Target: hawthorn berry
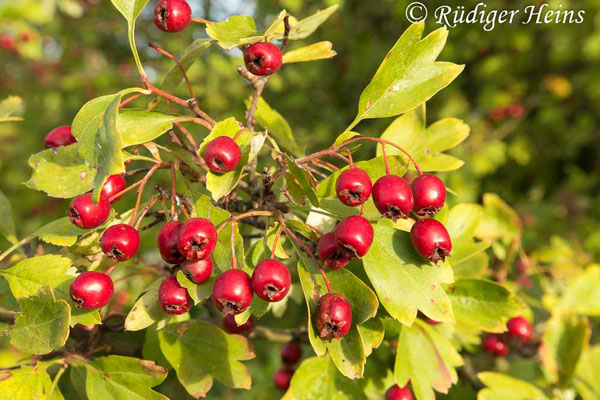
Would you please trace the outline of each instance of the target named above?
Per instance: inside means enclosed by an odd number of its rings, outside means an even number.
[[[519,316],[510,319],[507,324],[508,334],[509,336],[526,342],[532,339],[533,335],[533,328],[530,322],[523,317]]]
[[[287,367],[285,367],[278,370],[274,375],[273,379],[276,386],[283,391],[285,391],[289,388],[292,377],[293,377],[294,371]]]
[[[413,194],[409,185],[403,178],[393,175],[387,175],[378,179],[374,185],[372,193],[375,206],[382,215],[395,221],[400,218],[405,219],[412,210],[414,205]]]
[[[370,197],[372,190],[372,183],[370,177],[366,171],[356,167],[351,167],[340,174],[336,181],[336,193],[339,200],[345,205],[354,207],[362,204]]]
[[[252,316],[242,325],[238,325],[235,320],[235,314],[229,314],[223,317],[223,326],[226,332],[233,334],[237,334],[241,335],[246,336],[254,330],[255,324],[254,320]]]
[[[302,356],[302,348],[296,343],[291,342],[286,344],[285,344],[280,353],[282,361],[286,365],[293,365],[297,363],[301,360]]]
[[[72,134],[71,126],[65,125],[67,126],[60,126],[54,129],[48,133],[44,140],[45,148],[52,148],[65,146],[78,142]]]
[[[213,301],[217,308],[226,316],[232,314],[239,314],[246,310],[251,305],[253,294],[250,278],[245,272],[239,269],[229,269],[218,276],[214,284],[213,291]]]
[[[186,0],[160,0],[154,9],[153,17],[155,25],[164,32],[179,32],[186,28],[190,23],[192,15],[191,9]]]
[[[325,338],[329,341],[335,338],[338,339],[344,337],[350,329],[352,324],[352,309],[350,304],[346,298],[338,294],[332,293],[328,293],[321,297],[318,302],[315,312],[316,326],[321,338]]]
[[[274,44],[267,42],[260,42],[250,45],[244,52],[244,61],[247,69],[254,75],[270,75],[276,72],[282,66],[282,54],[279,48]]]
[[[80,273],[70,284],[70,296],[75,306],[87,310],[96,310],[101,308],[108,304],[113,296],[114,288],[113,282],[107,274],[101,272],[91,271]]]
[[[225,136],[220,136],[210,141],[206,146],[203,157],[210,170],[217,173],[224,173],[232,171],[239,165],[241,158],[241,150],[239,146],[231,137]]]
[[[374,235],[374,231],[369,221],[362,217],[357,215],[353,215],[346,218],[338,224],[334,232],[334,238],[339,250],[347,257],[351,258],[356,257],[361,258],[367,253],[372,243]]]
[[[181,286],[174,275],[170,275],[162,282],[159,288],[158,294],[160,306],[166,313],[176,315],[182,314],[188,311],[193,304],[193,302],[186,288]]]
[[[420,255],[434,263],[440,261],[444,261],[446,257],[449,257],[452,249],[452,245],[450,237],[444,225],[435,219],[423,219],[418,221],[412,226],[410,234],[411,241],[415,249]]]
[[[445,202],[446,194],[446,189],[444,184],[437,176],[430,174],[422,174],[413,181],[411,186],[414,198],[414,207],[415,211],[419,216],[434,215],[442,208]]]
[[[1,48],[9,52],[14,52],[17,50],[15,38],[14,37],[9,35],[3,34],[4,35],[0,35],[0,48]]]
[[[500,356],[507,356],[509,348],[502,336],[498,334],[491,333],[487,333],[483,339],[483,346],[485,351],[490,354]]]
[[[98,203],[94,203],[91,193],[87,193],[74,198],[69,206],[68,213],[71,223],[82,229],[90,229],[95,228],[103,224],[107,219],[110,213],[110,203],[104,198],[100,196]]]
[[[397,385],[394,385],[387,390],[385,400],[415,400],[409,388],[407,387],[401,387]]]
[[[253,272],[251,279],[252,288],[258,297],[268,302],[277,302],[283,299],[289,291],[291,284],[291,276],[287,267],[282,263],[276,260],[270,259],[265,259],[258,263]]]
[[[325,267],[336,270],[345,267],[349,263],[350,259],[343,254],[343,252],[339,251],[335,240],[335,236],[333,231],[322,236],[318,242],[317,251],[319,258]]]
[[[108,177],[101,190],[101,196],[105,197],[111,204],[118,202],[123,196],[123,194],[115,198],[112,198],[114,195],[119,193],[124,190],[126,186],[126,182],[124,177],[120,174],[116,174]]]
[[[134,256],[138,250],[140,242],[140,236],[138,231],[129,225],[125,224],[117,224],[106,229],[100,240],[100,244],[103,252],[110,258],[116,261],[120,262],[128,260]]]
[[[180,232],[178,242],[178,249],[187,259],[196,260],[200,260],[208,257],[213,252],[217,242],[217,234],[216,229],[212,222],[207,219],[201,218],[192,218],[183,223]]]
[[[159,251],[164,261],[171,264],[177,264],[184,261],[185,257],[179,252],[178,244],[182,223],[178,221],[171,221],[164,224],[159,231],[157,241]]]
[[[211,257],[208,257],[202,260],[186,260],[181,266],[182,271],[187,277],[190,280],[196,284],[201,284],[205,282],[209,279],[212,274],[213,270],[213,261]]]

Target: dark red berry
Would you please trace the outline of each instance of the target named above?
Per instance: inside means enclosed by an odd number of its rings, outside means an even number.
[[[344,337],[350,329],[352,324],[352,309],[350,304],[346,298],[338,294],[332,293],[328,293],[319,299],[315,312],[315,318],[317,330],[322,338],[326,338],[329,342],[334,338],[338,339]]]
[[[93,202],[91,193],[87,193],[79,196],[72,200],[68,210],[68,214],[70,219],[73,224],[80,228],[87,229],[95,228],[103,224],[107,219],[110,213],[110,204],[105,198],[101,197],[98,203]]]
[[[423,219],[418,221],[412,226],[410,234],[412,244],[418,253],[425,258],[435,263],[439,261],[444,261],[446,257],[449,257],[452,249],[452,245],[451,240],[447,231],[443,224],[434,219]]]
[[[164,32],[178,32],[186,28],[190,23],[192,14],[191,9],[187,2],[184,0],[160,0],[154,10],[153,16],[155,25]]]
[[[296,343],[291,342],[284,345],[280,353],[283,363],[289,366],[293,365],[299,362],[302,357],[302,348]]]
[[[217,308],[222,311],[224,317],[233,313],[236,315],[241,313],[249,307],[252,301],[253,293],[250,278],[245,272],[239,269],[230,269],[223,273],[216,279],[213,290],[213,301]]]
[[[206,282],[212,274],[213,270],[213,261],[211,257],[204,258],[206,259],[196,261],[194,260],[187,260],[181,265],[182,271],[193,283],[200,284]]]
[[[71,130],[71,126],[59,126],[48,133],[44,140],[45,148],[50,148],[66,146],[77,142],[75,138],[72,135]]]
[[[128,260],[134,256],[139,248],[140,238],[138,231],[129,225],[125,224],[117,224],[106,229],[100,240],[100,244],[103,252],[110,258],[116,261],[120,262]]]
[[[242,325],[238,325],[235,320],[235,314],[229,314],[223,317],[223,326],[226,332],[233,334],[238,334],[246,336],[254,330],[255,324],[254,320],[252,316]]]
[[[372,194],[374,203],[379,212],[385,217],[395,221],[400,218],[407,218],[407,215],[412,211],[414,204],[413,195],[409,184],[401,177],[393,175],[386,175],[377,180],[373,188]]]
[[[501,335],[492,333],[487,333],[483,339],[483,346],[485,351],[490,354],[500,356],[507,356],[509,348],[504,340]]]
[[[241,159],[241,151],[239,146],[231,137],[225,136],[221,136],[210,141],[206,146],[203,157],[210,170],[217,173],[224,173],[232,171],[238,166]]]
[[[533,335],[533,328],[530,322],[523,317],[519,316],[510,319],[507,324],[508,331],[508,335],[512,337],[526,342],[532,339]]]
[[[362,217],[357,215],[353,215],[346,218],[339,223],[335,230],[334,237],[339,250],[348,257],[356,257],[361,258],[367,253],[373,241],[374,231],[369,221]]]
[[[159,302],[162,309],[169,314],[179,315],[189,311],[189,310],[193,304],[193,302],[186,288],[181,286],[174,275],[170,275],[160,285],[158,293]]]
[[[118,202],[122,198],[123,194],[117,197],[111,198],[126,188],[126,183],[125,178],[119,174],[108,176],[108,178],[101,189],[101,196],[105,197],[112,204]]]
[[[282,263],[276,260],[270,259],[265,259],[258,263],[253,272],[251,279],[252,287],[257,296],[266,301],[271,302],[277,302],[283,299],[287,294],[291,285],[291,276],[287,267]]]
[[[444,184],[437,176],[429,174],[423,174],[416,178],[411,185],[414,198],[414,208],[416,213],[421,216],[430,215],[435,215],[444,205],[446,197],[446,189]]]
[[[104,273],[92,271],[83,272],[73,280],[70,285],[70,296],[73,302],[76,307],[88,310],[94,310],[102,308],[109,303],[113,295],[114,290],[114,286],[110,277]]]
[[[289,388],[292,377],[293,377],[294,371],[289,368],[285,367],[278,370],[274,375],[273,379],[276,386],[283,391],[285,391]]]
[[[282,61],[282,54],[279,48],[274,44],[267,42],[258,42],[248,47],[244,52],[244,61],[247,69],[252,73],[256,75],[269,75],[275,73],[281,67]]]
[[[186,221],[181,228],[178,244],[179,251],[188,259],[195,260],[200,260],[209,257],[214,250],[217,242],[217,234],[215,226],[208,219],[200,218],[193,218]]]
[[[335,236],[333,232],[329,232],[321,237],[318,243],[317,251],[319,259],[323,262],[324,266],[331,269],[340,269],[344,267],[349,263],[350,259],[344,255],[342,251],[339,251],[335,240]]]
[[[171,221],[164,224],[159,231],[157,241],[159,250],[162,257],[167,263],[176,264],[183,262],[185,258],[179,250],[178,245],[180,233],[183,223],[176,221]]]
[[[9,52],[14,52],[17,50],[15,38],[13,36],[2,34],[4,35],[0,35],[0,48],[1,48]]]
[[[372,190],[372,182],[367,172],[357,167],[351,167],[340,174],[336,181],[336,191],[338,199],[345,205],[354,207],[362,204],[370,197]]]
[[[415,400],[409,388],[407,387],[401,387],[397,385],[394,385],[387,390],[386,395],[386,400]]]

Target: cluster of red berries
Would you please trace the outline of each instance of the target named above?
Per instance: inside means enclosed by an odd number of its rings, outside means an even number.
[[[500,107],[492,109],[489,114],[490,118],[495,121],[509,118],[516,119],[521,118],[524,113],[524,107],[520,104],[515,104],[504,107]]]
[[[302,349],[298,344],[291,342],[283,346],[280,355],[284,366],[275,373],[273,377],[273,381],[278,388],[285,391],[289,388],[291,379],[292,379],[294,372],[293,366],[302,359]]]
[[[490,354],[497,356],[506,356],[509,351],[509,347],[508,340],[513,340],[521,344],[529,343],[533,337],[533,328],[530,322],[523,317],[519,316],[510,319],[507,324],[507,331],[505,335],[503,334],[487,333],[483,338],[482,343],[485,351]]]
[[[385,400],[414,400],[411,390],[407,386],[401,387],[397,385],[394,385],[387,390]]]

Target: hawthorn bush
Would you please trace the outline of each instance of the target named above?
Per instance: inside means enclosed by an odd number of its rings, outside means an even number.
[[[306,154],[283,116],[262,97],[278,69],[303,69],[303,62],[329,59],[336,55],[329,40],[292,47],[294,41],[307,39],[338,9],[335,5],[304,18],[282,11],[261,30],[251,16],[237,15],[221,22],[193,18],[185,0],[162,0],[153,5],[153,20],[165,39],[148,46],[173,64],[169,70],[146,72],[135,41],[136,22],[148,0],[111,0],[127,23],[128,39],[141,84],[92,99],[83,105],[70,125],[54,128],[40,145],[48,148],[28,158],[32,173],[25,186],[54,198],[71,199],[62,216],[19,239],[11,207],[19,201],[0,196],[3,217],[0,232],[12,245],[0,255],[9,304],[0,313],[12,351],[12,364],[0,370],[0,394],[12,399],[238,397],[300,399],[436,399],[600,399],[600,354],[589,317],[600,315],[597,300],[600,267],[594,264],[568,272],[543,268],[559,258],[551,249],[528,254],[522,246],[523,224],[518,214],[496,194],[484,193],[481,204],[466,203],[435,174],[442,172],[449,182],[464,161],[447,153],[469,137],[469,125],[453,117],[427,124],[425,103],[462,73],[463,66],[437,60],[449,34],[444,27],[424,36],[424,24],[410,26],[393,46],[358,99],[358,114],[327,148]],[[191,66],[206,50],[216,48],[231,53],[242,50],[244,63],[237,67],[239,81],[252,89],[244,115],[223,114],[214,120],[203,108],[187,75]],[[197,39],[177,57],[168,50],[172,32],[189,33],[191,24],[205,28],[207,38]],[[371,120],[396,117],[377,138],[359,132]],[[524,110],[516,105],[495,110],[491,119],[520,118]],[[7,121],[18,119],[17,99],[3,101],[0,116]],[[129,197],[134,207],[123,207]]]

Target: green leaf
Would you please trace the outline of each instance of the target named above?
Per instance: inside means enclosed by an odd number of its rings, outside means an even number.
[[[178,271],[176,276],[178,281],[181,286],[186,288],[189,294],[192,298],[194,300],[194,304],[198,304],[211,296],[214,284],[215,278],[211,277],[209,280],[201,284],[196,284],[188,279],[182,271]]]
[[[288,38],[290,40],[295,40],[304,39],[316,31],[318,27],[326,21],[339,7],[339,5],[334,5],[322,10],[320,10],[314,14],[308,17],[303,19],[296,23],[290,22],[291,27]],[[283,32],[273,39],[283,39]]]
[[[22,98],[17,96],[10,96],[0,102],[0,122],[20,121],[24,119],[20,117],[25,113],[24,104]]]
[[[122,147],[127,147],[133,145],[142,144],[154,140],[172,128],[173,121],[181,116],[162,113],[162,112],[128,108],[120,111],[118,116],[117,125],[117,130],[122,134]]]
[[[146,288],[143,293],[138,299],[128,314],[125,320],[124,326],[126,331],[138,331],[146,328],[157,322],[163,321],[169,318],[169,314],[165,313],[159,305],[158,296],[158,290],[164,278],[159,278]]]
[[[139,72],[141,76],[145,77],[146,74],[141,64],[135,43],[135,24],[136,20],[145,6],[148,4],[149,0],[111,0],[112,3],[128,22],[128,37],[131,49]]]
[[[452,207],[448,213],[445,225],[450,235],[453,244],[452,255],[450,262],[453,267],[469,260],[473,257],[485,251],[491,244],[486,241],[475,242],[473,239],[476,230],[483,218],[484,212],[482,207],[477,204],[462,203]]]
[[[54,387],[46,369],[45,363],[39,362],[35,366],[23,365],[17,369],[0,372],[0,400],[36,399],[43,400],[65,400],[60,392],[58,387]]]
[[[600,346],[596,346],[583,353],[580,361],[577,366],[574,382],[575,387],[584,400],[596,400],[600,399],[600,381],[598,378],[600,375]]]
[[[14,326],[9,331],[11,337],[10,342],[17,350],[30,354],[46,354],[59,347],[63,346],[68,338],[69,331],[70,308],[66,300],[56,300],[52,289],[48,286],[44,286],[32,296],[17,299],[18,304],[21,311],[16,317]]]
[[[332,43],[329,41],[322,41],[311,45],[302,47],[285,53],[283,56],[283,63],[292,63],[326,59],[332,58],[338,54],[332,49]]]
[[[212,386],[214,378],[228,387],[250,389],[251,383],[251,377],[247,367],[239,361],[249,360],[255,357],[249,342],[245,337],[238,335],[229,335],[216,326],[202,321],[195,320],[170,324],[158,333],[161,351],[176,371],[178,379],[190,395],[196,398],[205,396]]]
[[[502,240],[508,243],[513,242],[520,242],[523,227],[520,218],[514,209],[513,209],[496,194],[487,193],[483,195],[484,216],[482,221],[478,226],[475,233],[478,238],[491,241],[498,240]]]
[[[210,37],[218,41],[219,46],[228,50],[232,49],[238,46],[241,39],[254,35],[257,31],[254,19],[252,17],[243,15],[235,15],[222,22],[207,25],[206,32]]]
[[[316,183],[314,179],[310,173],[305,169],[296,163],[292,158],[288,157],[287,162],[288,171],[302,189],[304,192],[304,194],[314,206],[319,206],[319,200],[315,192]],[[289,179],[288,182],[289,185]]]
[[[502,374],[494,372],[480,372],[477,376],[487,387],[478,392],[478,400],[504,400],[508,399],[515,400],[549,400],[539,388],[524,381]]]
[[[560,307],[570,309],[579,314],[591,316],[600,316],[600,302],[597,301],[600,297],[600,265],[594,264],[586,268],[584,273],[574,277],[570,280],[562,295],[560,302]]]
[[[370,250],[363,259],[364,268],[382,304],[391,316],[406,325],[410,325],[414,322],[418,309],[433,320],[443,322],[455,322],[449,297],[443,289],[442,283],[453,283],[453,271],[446,262],[435,265],[426,261],[414,251],[408,233],[395,229],[391,221],[387,220],[382,220],[374,226],[375,238]]]
[[[372,318],[361,324],[357,326],[358,332],[363,343],[363,347],[365,351],[365,356],[367,357],[371,354],[373,349],[378,348],[382,342],[385,334],[383,325],[382,321],[378,318]]]
[[[2,222],[0,222],[0,234],[7,240],[13,244],[15,244],[19,241],[16,235],[16,228],[14,219],[13,214],[12,207],[9,200],[1,190],[0,193],[0,215],[2,215]]]
[[[43,226],[32,234],[45,242],[59,246],[73,246],[77,241],[78,236],[89,231],[77,227],[73,225],[68,217],[64,217],[51,222]]]

